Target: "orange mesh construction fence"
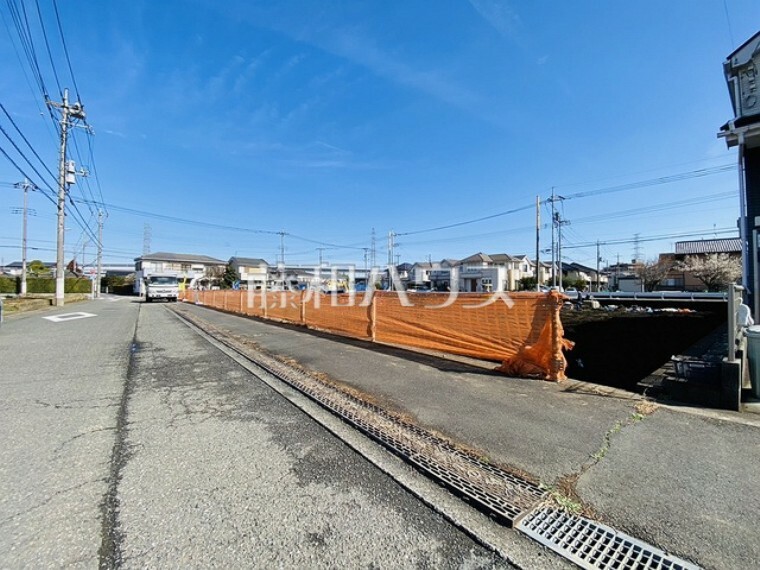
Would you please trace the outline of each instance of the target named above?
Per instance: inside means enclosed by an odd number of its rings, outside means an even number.
[[[353,295],[326,295],[314,292],[210,291],[189,291],[179,293],[182,300],[236,313],[294,323],[351,337],[389,344],[461,355],[502,362],[498,369],[508,375],[535,376],[551,380],[564,380],[566,363],[563,351],[572,347],[572,343],[564,339],[559,313],[563,299],[558,293],[499,293],[489,294],[407,293],[378,292]]]
[[[304,298],[304,324],[312,328],[333,332],[361,339],[371,339],[372,305],[360,295],[355,296],[347,294],[341,295],[321,295],[316,293],[311,295],[307,293]]]

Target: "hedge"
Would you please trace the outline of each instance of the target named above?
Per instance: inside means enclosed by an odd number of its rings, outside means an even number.
[[[56,289],[56,284],[55,279],[49,278],[43,278],[27,277],[27,293],[34,294],[54,294]],[[65,281],[65,293],[91,293],[92,289],[92,285],[90,280],[86,278],[67,278]],[[20,277],[0,277],[0,293],[12,294],[16,293],[20,293]]]
[[[17,279],[12,277],[0,277],[0,293],[9,294],[13,294],[17,292]]]

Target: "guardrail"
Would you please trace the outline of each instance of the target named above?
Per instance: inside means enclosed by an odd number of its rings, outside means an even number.
[[[709,292],[682,292],[663,291],[659,292],[597,292],[589,293],[590,298],[600,300],[655,300],[678,301],[724,302],[728,301],[729,293],[725,292],[707,293]]]

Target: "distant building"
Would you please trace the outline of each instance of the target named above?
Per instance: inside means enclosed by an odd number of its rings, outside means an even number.
[[[676,242],[674,253],[660,254],[660,261],[676,264],[683,261],[687,258],[702,257],[713,254],[726,254],[730,257],[741,260],[742,255],[741,238],[728,238],[722,239],[697,240]],[[701,291],[705,289],[704,283],[689,273],[679,270],[676,268],[670,271],[658,287],[658,290]]]
[[[518,290],[522,279],[535,277],[536,272],[536,265],[525,255],[511,255],[503,253],[493,254],[486,254],[479,252],[459,262],[459,290],[465,292],[497,292]],[[546,277],[546,271],[540,271],[538,275]],[[546,269],[543,265],[539,269]]]
[[[460,263],[458,260],[448,258],[440,261],[437,268],[433,267],[430,269],[429,276],[431,289],[439,291],[446,291],[450,290],[452,281],[452,273],[458,270]]]
[[[5,265],[0,269],[2,273],[13,276],[21,276],[23,266],[22,261],[15,261]],[[54,276],[56,271],[56,262],[43,262],[44,267],[50,271],[50,275]],[[27,271],[29,270],[29,266],[30,262],[27,260]]]
[[[233,268],[240,282],[241,288],[245,289],[256,290],[262,289],[266,286],[269,276],[269,264],[263,259],[258,258],[232,257],[229,261],[229,265]]]
[[[226,267],[225,261],[203,255],[157,252],[135,258],[135,282],[136,292],[143,293],[144,279],[151,274],[169,273],[176,275],[180,281],[184,281],[187,285],[194,284],[200,284],[204,286],[211,286],[221,280]]]
[[[606,289],[608,284],[608,277],[601,271],[597,273],[596,269],[585,266],[578,263],[573,262],[571,263],[563,263],[562,268],[564,278],[574,281],[584,281],[588,290],[597,290],[597,282],[599,285],[599,290]]]

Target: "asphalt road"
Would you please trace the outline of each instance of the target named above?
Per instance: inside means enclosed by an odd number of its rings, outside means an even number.
[[[108,490],[109,469],[115,434],[115,420],[125,381],[139,305],[125,301],[117,302],[81,303],[42,313],[10,318],[0,327],[0,442],[0,566],[7,568],[77,567],[92,568],[98,566],[102,524],[101,503]],[[98,316],[55,323],[42,317],[84,311]]]
[[[500,463],[521,469],[549,486],[574,489],[579,499],[603,522],[662,549],[706,568],[742,570],[759,566],[760,556],[760,496],[757,485],[760,468],[760,420],[756,415],[704,409],[653,407],[651,415],[639,415],[635,400],[583,392],[571,383],[553,383],[504,377],[489,371],[405,351],[224,313],[184,303],[176,309],[189,312],[222,330],[255,343],[258,347],[371,396],[375,401]]]
[[[507,568],[510,564],[465,534],[261,381],[189,329],[161,304],[144,305],[129,299],[94,301],[11,319],[0,330],[0,441],[0,567],[108,567],[131,568],[155,567],[408,568]],[[42,317],[83,312],[96,316],[53,322]]]

